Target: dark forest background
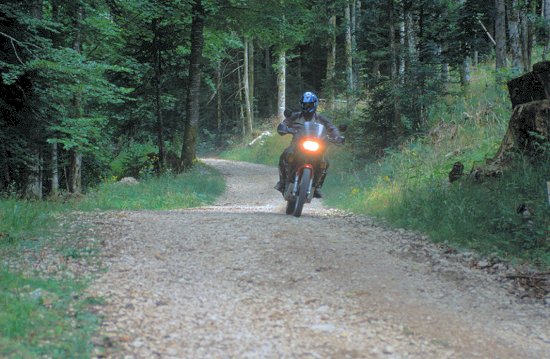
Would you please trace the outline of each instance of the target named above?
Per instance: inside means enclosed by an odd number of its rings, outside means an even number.
[[[504,0],[488,1],[466,0],[335,0],[331,1],[267,0],[122,1],[118,0],[4,0],[0,7],[0,192],[28,197],[42,197],[62,192],[79,193],[107,178],[150,176],[169,172],[178,173],[190,167],[201,150],[216,151],[251,138],[272,125],[285,107],[296,109],[302,91],[315,91],[321,99],[321,109],[337,122],[350,124],[351,148],[357,158],[372,158],[430,128],[429,111],[443,97],[468,91],[471,68],[482,62],[495,61],[495,76],[507,79],[530,70],[535,60],[533,48],[543,48],[542,58],[548,58],[550,0]]]

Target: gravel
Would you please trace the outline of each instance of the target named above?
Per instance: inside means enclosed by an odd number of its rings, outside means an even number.
[[[208,158],[206,163],[219,169],[228,179],[228,191],[214,206],[192,209],[156,212],[148,211],[108,212],[94,218],[94,225],[103,245],[100,256],[104,271],[89,289],[90,295],[103,297],[106,303],[98,308],[103,320],[100,334],[96,340],[95,357],[154,358],[550,358],[549,306],[542,300],[525,303],[510,291],[510,281],[498,281],[500,271],[509,270],[504,264],[493,274],[487,272],[493,264],[470,253],[446,253],[445,249],[430,243],[421,234],[387,228],[369,218],[356,216],[325,208],[319,200],[306,205],[301,218],[284,215],[285,201],[273,188],[277,178],[277,168]]]

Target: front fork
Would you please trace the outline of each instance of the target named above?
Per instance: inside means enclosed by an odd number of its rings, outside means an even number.
[[[308,191],[307,195],[308,201],[311,201],[313,194],[312,188],[313,188],[312,184],[315,177],[314,167],[310,164],[305,164],[300,167],[296,170],[295,175],[294,182],[292,188],[292,196],[295,197],[298,193],[299,183],[304,169],[307,168],[311,170],[311,175],[310,182],[308,186]]]

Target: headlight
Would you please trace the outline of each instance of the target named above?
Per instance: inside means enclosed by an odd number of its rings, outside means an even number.
[[[302,145],[304,149],[311,152],[315,152],[319,150],[320,146],[320,145],[318,142],[309,140],[305,140]]]

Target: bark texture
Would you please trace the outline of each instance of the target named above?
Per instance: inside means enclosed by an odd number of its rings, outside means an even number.
[[[286,94],[285,96],[286,88],[286,54],[284,50],[279,53],[278,64],[278,117],[281,122],[284,118],[284,111],[286,107]]]
[[[190,82],[187,95],[186,116],[184,131],[184,138],[180,162],[180,171],[191,167],[196,157],[197,136],[199,117],[199,104],[201,76],[200,61],[202,56],[203,42],[203,35],[205,11],[201,0],[195,0],[192,10],[191,45],[191,50],[189,68],[189,74]]]
[[[330,112],[335,110],[335,97],[334,82],[336,74],[335,67],[336,69],[336,15],[332,15],[329,19],[329,29],[330,33],[328,37],[327,63],[326,76],[325,89],[327,101],[327,108]]]
[[[495,0],[496,13],[495,20],[495,31],[496,53],[496,70],[506,67],[506,27],[505,23],[506,18],[505,1],[503,0]]]

